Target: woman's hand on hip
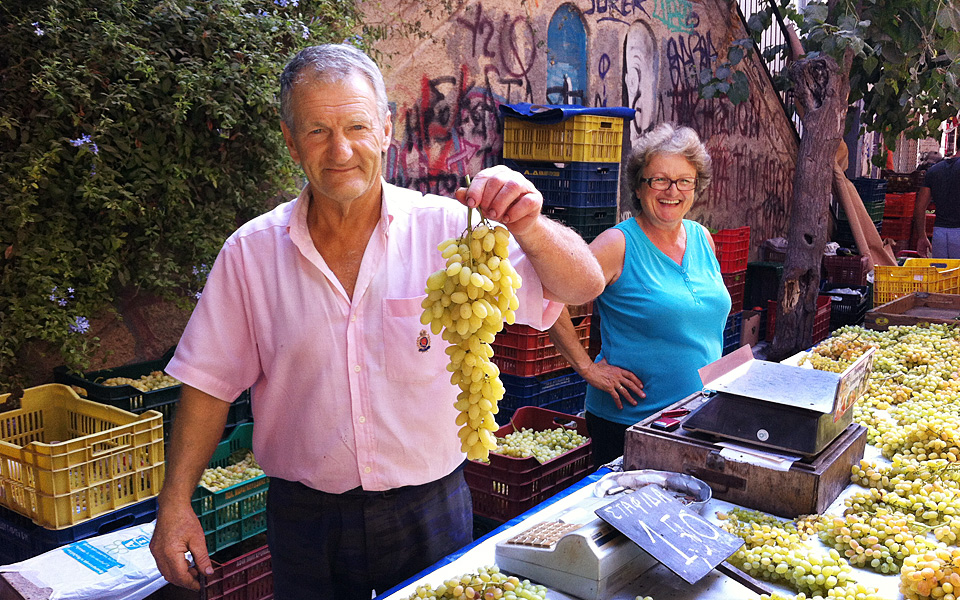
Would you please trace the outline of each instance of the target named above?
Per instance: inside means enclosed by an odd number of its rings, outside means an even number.
[[[624,399],[633,406],[639,404],[635,398],[646,398],[643,389],[643,384],[635,374],[628,370],[610,365],[605,358],[588,366],[581,374],[590,385],[609,394],[613,399],[617,408],[622,411]]]

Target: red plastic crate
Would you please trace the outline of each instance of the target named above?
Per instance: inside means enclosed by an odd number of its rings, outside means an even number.
[[[743,270],[731,273],[721,273],[725,285],[731,298],[731,308],[730,313],[736,313],[742,311],[743,307],[746,278],[746,267]]]
[[[569,363],[560,355],[559,351],[550,340],[548,332],[542,332],[524,325],[506,326],[497,336],[492,346],[494,353],[492,360],[502,373],[523,376],[534,376],[559,370],[568,367]],[[588,349],[590,334],[590,315],[573,319],[576,331],[583,347]]]
[[[852,285],[867,285],[867,276],[871,267],[868,255],[841,256],[823,256],[822,264],[826,273],[826,279],[831,282]]]
[[[745,226],[740,228],[721,230],[713,235],[718,259],[722,273],[732,273],[745,270],[747,266],[749,247],[750,226]]]
[[[933,230],[936,217],[935,213],[931,213],[927,212],[925,216],[925,232],[927,237],[931,237],[933,234]]]
[[[884,218],[912,218],[914,210],[916,195],[915,191],[910,193],[890,193],[886,194],[886,203],[884,211]]]
[[[214,559],[214,574],[208,577],[205,589],[207,600],[268,600],[273,598],[273,585],[271,555],[268,546],[265,545],[219,565]]]
[[[891,238],[897,240],[904,240],[909,239],[912,226],[912,218],[894,219],[889,219],[885,218],[882,222],[881,237],[886,238]]]
[[[818,296],[817,301],[817,307],[814,319],[812,342],[816,343],[826,338],[830,332],[831,296]],[[768,300],[767,313],[767,325],[765,338],[767,342],[772,342],[774,336],[777,308],[777,300]]]
[[[592,447],[589,439],[584,445],[574,448],[547,462],[542,464],[534,458],[515,458],[491,453],[489,464],[469,460],[465,466],[464,475],[473,497],[474,514],[482,517],[504,522],[524,512],[589,474],[592,468]],[[517,430],[525,428],[539,431],[561,427],[574,430],[587,437],[586,421],[582,418],[538,407],[521,407],[514,413],[511,423],[503,426],[496,433],[496,437],[503,437]]]

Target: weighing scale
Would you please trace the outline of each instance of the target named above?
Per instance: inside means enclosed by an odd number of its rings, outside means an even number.
[[[557,516],[557,520],[538,524],[522,533],[496,545],[496,563],[503,571],[516,574],[543,583],[552,589],[573,595],[586,600],[603,600],[656,565],[657,561],[632,541],[594,514],[594,510],[616,499],[611,497],[594,498],[587,499]]]
[[[870,349],[841,374],[779,363],[755,360],[749,347],[745,346],[698,371],[710,398],[682,421],[683,429],[715,438],[733,440],[810,457],[818,454],[839,436],[852,422],[852,406],[868,387],[875,349]]]

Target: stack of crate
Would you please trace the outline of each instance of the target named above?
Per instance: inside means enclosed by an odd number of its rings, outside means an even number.
[[[557,123],[546,124],[508,116],[504,116],[503,163],[522,174],[544,195],[542,213],[576,230],[589,244],[602,232],[617,223],[617,203],[623,127],[623,117],[580,113]],[[506,390],[497,418],[501,424],[508,422],[512,414],[520,407],[533,406],[570,414],[582,412],[586,385],[550,341],[548,334],[522,325],[508,325],[498,335],[493,345],[495,362],[501,371]],[[591,302],[582,306],[568,307],[580,341],[589,352],[594,315]]]
[[[523,174],[542,192],[544,200],[543,213],[575,229],[588,242],[617,222],[617,197],[622,140],[623,119],[618,117],[579,114],[555,124],[538,124],[515,118],[505,117],[504,122],[503,158],[506,165]]]
[[[496,417],[499,424],[507,423],[517,409],[524,406],[534,406],[568,414],[576,414],[583,410],[586,382],[573,371],[569,364],[552,342],[547,331],[540,331],[525,325],[505,325],[491,345],[494,352],[492,360],[500,370],[505,389],[505,395],[498,405],[500,409]],[[567,306],[579,340],[585,349],[589,349],[593,303],[589,302],[583,305]]]
[[[0,565],[18,562],[71,543],[122,527],[148,523],[156,517],[156,497],[162,485],[164,474],[163,422],[160,412],[148,410],[138,414],[82,399],[68,385],[48,384],[25,390],[18,408],[3,412],[0,422],[0,544]],[[0,404],[7,403],[10,395],[0,395]]]
[[[713,234],[718,259],[723,280],[731,298],[731,308],[724,331],[723,348],[723,354],[727,354],[737,349],[740,344],[741,322],[744,305],[746,278],[749,250],[750,226],[720,230]]]

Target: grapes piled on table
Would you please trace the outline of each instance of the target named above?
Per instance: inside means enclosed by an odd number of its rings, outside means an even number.
[[[260,476],[264,473],[255,460],[252,450],[242,450],[232,454],[229,459],[229,465],[205,469],[201,478],[200,485],[209,491],[215,493],[237,484]]]
[[[460,577],[447,580],[435,587],[428,585],[421,585],[409,596],[407,600],[426,599],[461,600],[545,600],[547,590],[544,586],[501,573],[497,565],[480,567],[476,573],[465,574]]]
[[[538,431],[528,428],[523,428],[497,439],[497,445],[494,453],[517,458],[535,457],[541,464],[547,462],[569,450],[581,446],[587,442],[588,438],[573,430],[557,427],[559,428]]]
[[[879,600],[879,592],[856,582],[856,567],[900,575],[900,592],[909,600],[941,599],[956,600],[960,595],[960,472],[960,330],[952,325],[892,327],[883,333],[849,325],[838,330],[803,359],[817,369],[840,373],[870,348],[877,348],[868,391],[854,406],[854,419],[868,428],[868,442],[877,447],[890,464],[863,460],[851,470],[851,482],[863,487],[845,499],[843,515],[810,516],[798,521],[783,521],[758,513],[736,510],[722,516],[724,528],[743,537],[747,543],[730,561],[754,576],[779,583],[801,593],[793,598],[825,597],[852,600]],[[815,534],[828,547],[816,549],[809,543]]]
[[[447,239],[437,246],[447,265],[428,277],[421,321],[451,345],[446,350],[450,360],[451,383],[461,388],[455,406],[460,413],[456,420],[463,450],[470,460],[485,459],[497,445],[494,433],[498,428],[494,415],[498,412],[498,403],[505,391],[499,376],[499,368],[490,360],[493,355],[492,343],[505,322],[512,325],[519,302],[516,292],[523,281],[511,265],[508,251],[509,233],[503,225],[494,227],[485,221],[474,227],[468,209],[468,226],[460,237]]]
[[[105,386],[114,386],[129,385],[143,392],[147,392],[169,387],[180,385],[182,383],[173,377],[161,371],[154,371],[136,379],[125,377],[113,377],[97,382]]]

